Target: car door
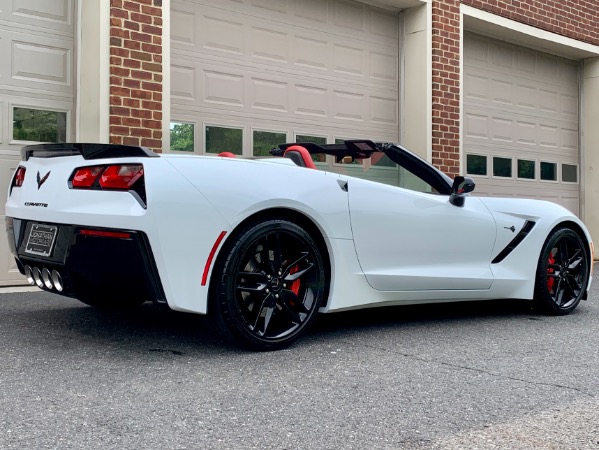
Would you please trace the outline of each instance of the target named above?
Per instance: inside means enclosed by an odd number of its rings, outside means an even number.
[[[486,207],[477,197],[467,197],[462,207],[454,206],[449,200],[449,195],[440,194],[423,179],[400,168],[401,188],[354,178],[348,180],[349,205],[354,242],[360,264],[370,285],[375,289],[389,291],[487,290],[493,282],[490,260],[496,234],[496,223]]]

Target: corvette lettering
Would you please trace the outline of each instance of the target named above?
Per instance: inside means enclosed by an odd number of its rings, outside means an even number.
[[[25,206],[38,207],[42,207],[47,208],[49,204],[45,203],[29,202],[25,202],[24,204]]]

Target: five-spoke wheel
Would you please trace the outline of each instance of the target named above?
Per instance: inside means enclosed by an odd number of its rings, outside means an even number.
[[[589,269],[589,255],[585,244],[578,234],[569,229],[563,228],[553,232],[546,241],[541,253],[537,273],[535,292],[535,302],[539,308],[548,313],[558,315],[568,314],[574,310],[584,295],[588,283]]]
[[[289,221],[280,219],[270,219],[247,227],[237,234],[230,244],[223,249],[223,255],[218,261],[219,278],[213,287],[213,320],[226,338],[244,346],[258,350],[271,350],[286,347],[302,334],[313,320],[325,294],[325,274],[323,260],[316,242],[303,228]]]

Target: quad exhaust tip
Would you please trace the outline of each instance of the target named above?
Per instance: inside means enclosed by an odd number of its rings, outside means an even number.
[[[24,267],[25,275],[28,283],[33,286],[34,284],[35,286],[35,281],[33,277],[33,275],[32,268],[28,265]]]
[[[51,279],[51,275],[50,271],[46,268],[42,268],[42,278],[43,282],[46,287],[46,288],[51,289],[54,287],[53,283]]]
[[[42,288],[44,285],[42,278],[41,272],[39,268],[35,267],[34,267],[32,271],[33,271],[33,278],[35,282],[36,285],[40,288]]]
[[[41,271],[39,268],[26,265],[24,269],[27,282],[32,286],[36,285],[40,288],[46,287],[49,290],[54,289],[59,292],[63,292],[64,286],[60,273],[56,270],[51,271],[44,267]]]
[[[58,271],[54,270],[51,272],[52,282],[54,284],[54,288],[59,292],[62,292],[64,287],[61,276],[60,275]]]

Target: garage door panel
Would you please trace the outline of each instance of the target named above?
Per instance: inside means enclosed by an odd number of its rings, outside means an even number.
[[[173,110],[178,108],[182,111],[190,109],[209,115],[212,108],[233,108],[232,113],[242,112],[249,118],[266,114],[277,120],[301,120],[305,115],[317,116],[328,119],[329,124],[360,122],[375,127],[398,128],[398,101],[395,93],[384,89],[372,88],[366,92],[358,86],[353,86],[338,80],[327,82],[303,77],[299,74],[285,76],[260,68],[248,69],[205,61],[191,62],[173,58],[172,67],[172,88]]]
[[[0,89],[10,87],[23,88],[50,92],[54,95],[61,93],[72,98],[73,87],[72,76],[73,60],[73,42],[65,39],[54,39],[17,32],[13,32],[0,29],[0,51],[2,55],[7,55],[3,59],[3,63],[0,67]]]
[[[21,147],[32,142],[33,135],[39,139],[42,135],[36,132],[36,121],[41,119],[51,128],[53,119],[57,138],[71,141],[73,137],[74,81],[74,0],[0,0],[0,92],[0,172],[0,193],[5,196],[14,171],[19,163]],[[8,249],[4,227],[0,227],[0,285],[23,284],[25,280],[16,268],[14,259]],[[4,221],[4,201],[0,205],[0,221]],[[13,129],[15,122],[20,125],[16,133]],[[19,141],[13,137],[30,140]]]
[[[296,72],[300,70],[308,75],[318,76],[324,74],[336,77],[344,77],[359,82],[365,82],[397,89],[398,72],[397,65],[397,16],[392,14],[389,20],[395,22],[395,30],[388,40],[380,36],[390,28],[387,22],[380,26],[381,20],[375,15],[372,21],[377,34],[371,34],[366,31],[353,30],[331,23],[315,28],[310,21],[297,21],[292,13],[275,21],[255,15],[251,9],[227,11],[211,4],[200,7],[191,3],[174,2],[172,15],[173,25],[172,44],[178,56],[194,59],[201,55],[209,58],[218,57],[252,65],[264,64],[283,72]],[[297,7],[306,1],[292,2]],[[342,30],[340,34],[334,33],[331,28]]]
[[[24,25],[35,32],[39,32],[44,30],[48,30],[55,34],[60,34],[72,36],[74,28],[74,0],[0,0],[0,21],[5,21],[7,26]]]

